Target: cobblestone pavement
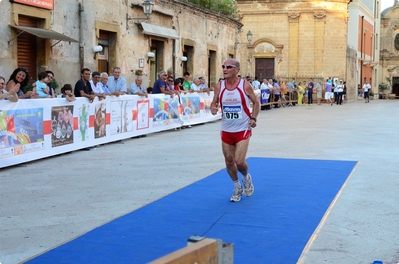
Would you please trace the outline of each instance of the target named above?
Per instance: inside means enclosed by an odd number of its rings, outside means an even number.
[[[144,138],[127,139],[119,143],[112,143],[87,151],[77,151],[0,170],[0,263],[5,264],[18,263],[66,242],[114,219],[150,203],[224,168],[219,135],[220,121],[177,131],[166,131],[149,135]],[[362,99],[338,106],[323,105],[299,106],[261,111],[258,118],[258,125],[251,140],[248,156],[308,159],[355,160],[359,162],[329,215],[301,260],[305,263],[371,263],[377,259],[396,264],[399,260],[399,208],[398,204],[399,182],[398,158],[399,154],[399,100],[373,100],[367,105]]]

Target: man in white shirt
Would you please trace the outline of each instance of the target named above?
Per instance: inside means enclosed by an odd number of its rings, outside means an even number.
[[[371,86],[366,79],[364,86],[363,84],[363,88],[365,103],[369,103],[369,91],[371,90]]]
[[[92,78],[89,82],[90,84],[94,94],[99,98],[99,100],[105,99],[106,97],[105,93],[102,88],[101,81],[100,83],[101,76],[99,72],[96,71],[92,73]]]

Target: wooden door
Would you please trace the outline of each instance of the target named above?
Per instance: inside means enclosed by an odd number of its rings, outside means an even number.
[[[36,80],[37,76],[37,37],[31,34],[24,32],[18,36],[17,41],[17,53],[18,67],[22,67],[28,69],[29,75],[30,78]],[[37,19],[25,16],[18,16],[18,25],[23,26],[37,28]],[[17,35],[22,31],[17,30]]]
[[[274,78],[274,58],[257,58],[255,62],[255,68],[256,66],[255,72],[255,76],[258,76],[261,83],[262,81],[262,80],[266,78],[267,79]]]

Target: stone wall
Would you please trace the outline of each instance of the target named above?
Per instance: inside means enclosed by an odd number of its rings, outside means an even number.
[[[49,40],[48,49],[44,52],[48,57],[46,65],[41,65],[42,69],[49,69],[53,71],[60,84],[69,83],[74,84],[80,77],[80,69],[86,67],[96,71],[98,62],[93,53],[92,48],[98,44],[99,33],[102,29],[115,35],[115,43],[110,51],[109,69],[117,66],[121,67],[122,76],[126,78],[129,85],[135,80],[135,70],[140,69],[144,72],[143,85],[150,86],[149,80],[150,76],[155,76],[154,70],[174,68],[176,77],[182,76],[183,70],[180,59],[183,55],[183,49],[184,40],[194,47],[194,55],[190,58],[192,67],[192,73],[195,77],[202,76],[206,78],[211,75],[210,82],[215,83],[218,78],[222,76],[222,71],[219,66],[230,54],[234,53],[234,43],[238,32],[242,24],[235,20],[229,19],[218,14],[198,7],[185,1],[154,1],[154,10],[147,23],[170,29],[175,29],[179,36],[177,40],[143,34],[141,28],[134,23],[129,23],[129,29],[126,28],[126,14],[130,17],[144,17],[140,1],[120,0],[88,0],[72,1],[54,0],[55,9],[50,11],[6,1],[1,2],[0,21],[0,74],[8,78],[12,72],[18,65],[18,58],[16,48],[18,39],[14,38],[13,45],[8,46],[8,40],[16,37],[16,30],[12,29],[7,25],[18,25],[18,14],[33,16],[38,13],[45,12],[50,16],[44,28],[53,30],[80,41],[81,45],[77,43],[59,42],[55,40]],[[151,64],[147,62],[147,54],[150,50],[152,41],[159,41],[163,43],[162,56],[158,60],[158,68],[151,68]],[[216,54],[210,74],[208,63],[208,56],[210,50]],[[144,59],[144,68],[139,68],[139,59]],[[80,26],[82,26],[82,36],[80,36]]]
[[[244,74],[255,76],[255,58],[275,58],[275,77],[296,77],[298,81],[307,80],[312,77],[317,77],[325,79],[330,76],[345,79],[347,75],[347,47],[346,43],[348,14],[347,7],[349,0],[321,1],[304,1],[299,0],[293,1],[283,0],[279,1],[267,0],[259,2],[238,0],[238,4],[242,18],[241,20],[244,25],[242,29],[243,33],[249,30],[253,33],[253,45],[245,46],[240,46],[240,60],[244,63],[243,68],[249,70]],[[273,45],[275,49],[268,52],[257,53],[257,45],[262,45],[266,42]],[[240,42],[244,41],[246,35],[242,34]]]

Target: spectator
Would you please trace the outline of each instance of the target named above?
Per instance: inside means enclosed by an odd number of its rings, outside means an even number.
[[[147,98],[148,98],[148,94],[147,89],[142,86],[142,81],[143,81],[141,76],[137,76],[134,83],[132,83],[129,89],[129,93],[135,95],[143,96]]]
[[[358,84],[358,96],[363,97],[363,91],[360,84]]]
[[[154,84],[152,92],[154,94],[160,94],[162,93],[170,95],[172,98],[174,94],[174,91],[169,90],[166,81],[168,76],[166,71],[162,70],[158,75],[158,79]]]
[[[81,79],[77,81],[75,85],[74,92],[75,97],[85,97],[89,99],[90,103],[94,101],[95,96],[91,87],[90,83],[89,83],[91,71],[87,68],[85,68],[81,70]]]
[[[153,87],[148,87],[147,89],[147,93],[150,94],[152,94],[153,90]]]
[[[100,85],[106,96],[107,95],[113,95],[118,96],[121,94],[118,92],[114,92],[112,94],[108,88],[107,84],[109,77],[108,79],[108,74],[106,72],[102,72],[100,75]]]
[[[118,92],[120,96],[127,93],[126,81],[123,77],[119,76],[121,75],[121,70],[119,67],[115,67],[113,70],[113,76],[110,76],[108,79],[107,85],[109,90],[111,93]]]
[[[332,88],[333,86],[332,85],[327,78],[325,85],[324,84],[325,90],[325,97],[326,103],[328,99],[328,103],[330,103],[331,107],[333,103],[331,99],[333,99],[334,93],[333,95]]]
[[[193,82],[191,83],[190,92],[201,92],[201,89],[200,82],[199,78],[194,78]]]
[[[181,91],[183,89],[182,86],[182,82],[180,78],[178,78],[174,80],[174,90],[177,91]]]
[[[298,84],[298,105],[303,105],[303,96],[305,92],[305,85],[304,87],[300,81]]]
[[[338,87],[337,85],[338,96],[336,104],[338,105],[342,105],[342,99],[344,87],[343,82],[343,80],[340,80],[339,83]]]
[[[253,88],[256,90],[260,89],[260,85],[261,85],[258,79],[258,76],[255,76],[255,79],[252,83]]]
[[[273,88],[274,98],[274,102],[278,102],[280,98],[280,87],[277,81],[278,80],[273,80]],[[274,108],[278,108],[280,107],[279,104],[275,104]]]
[[[49,88],[49,95],[53,98],[55,98],[55,92],[53,88],[53,87],[50,86],[51,81],[53,80],[55,75],[54,74],[52,71],[48,70],[44,72],[48,73],[47,74],[48,79],[47,77],[48,82],[46,83],[48,88]]]
[[[310,78],[310,81],[307,86],[308,102],[307,100],[308,105],[312,105],[313,103],[313,93],[314,85],[313,80],[314,79]]]
[[[337,103],[338,101],[338,89],[336,84],[335,86],[334,82],[332,85],[334,94],[334,103],[339,104]]]
[[[184,80],[183,85],[183,89],[187,91],[190,91],[191,87],[191,76],[189,72],[185,72],[183,75]]]
[[[48,74],[45,72],[40,72],[38,75],[38,79],[35,84],[36,84],[34,89],[33,87],[33,92],[37,94],[38,96],[38,98],[50,98],[53,96],[49,95],[49,88],[47,87],[48,79]]]
[[[344,88],[343,89],[342,101],[344,104],[346,95],[347,92],[346,81],[344,81],[343,84]]]
[[[96,71],[92,73],[92,78],[89,82],[93,91],[94,94],[101,100],[106,98],[106,94],[104,90],[102,89],[101,76],[99,72]]]
[[[66,98],[67,101],[71,102],[76,100],[76,99],[73,93],[72,92],[72,85],[70,84],[66,84],[61,88],[62,98]]]
[[[11,92],[13,89],[17,87],[16,84],[19,84],[19,89],[14,96],[14,98],[10,98],[10,101],[16,101],[19,99],[23,99],[28,98],[35,97],[35,95],[32,91],[28,91],[24,94],[23,89],[27,86],[29,79],[29,75],[28,70],[22,67],[15,69],[11,75],[8,82],[7,81],[6,90],[7,92]]]
[[[18,87],[14,88],[14,87],[9,90],[11,91],[7,92],[5,89],[5,78],[1,76],[0,77],[0,100],[5,99],[9,99],[13,97],[15,98],[15,97],[17,90],[19,90],[19,84],[16,84]]]

